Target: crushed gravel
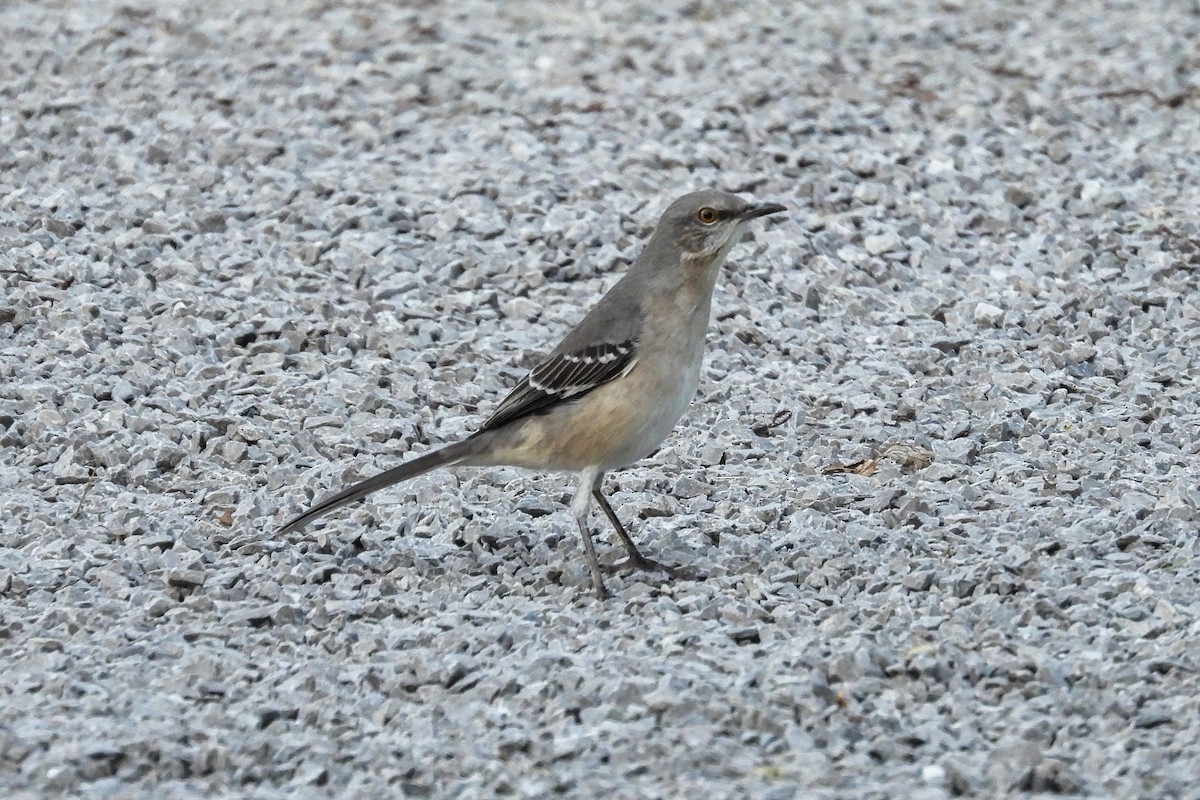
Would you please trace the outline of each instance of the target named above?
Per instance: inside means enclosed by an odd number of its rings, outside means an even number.
[[[1192,3],[909,1],[893,3],[542,2],[375,3],[93,2],[0,3],[0,791],[7,797],[574,797],[937,798],[1012,796],[1200,798],[1200,443],[1200,17]],[[670,198],[709,185],[790,208],[735,250],[718,291],[704,378],[691,412],[657,455],[608,479],[615,505],[649,555],[701,571],[704,581],[614,574],[609,603],[593,599],[563,478],[498,469],[429,474],[282,539],[275,528],[316,496],[473,430],[519,376],[623,272]],[[914,471],[884,460],[874,476],[824,472],[899,444],[930,450],[933,463]]]

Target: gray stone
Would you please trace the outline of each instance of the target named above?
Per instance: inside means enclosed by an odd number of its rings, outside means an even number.
[[[4,4],[6,89],[0,131],[0,623],[7,711],[0,733],[0,794],[16,797],[235,795],[674,797],[1190,797],[1200,770],[1200,723],[1195,712],[1197,467],[1197,160],[1200,120],[1186,78],[1200,23],[1184,4],[1047,3],[719,4],[669,0],[651,10],[600,0],[580,14],[466,0],[450,14],[427,3],[275,5],[266,14],[219,0],[200,13],[186,4]],[[676,432],[649,458],[607,477],[605,488],[641,551],[682,574],[612,570],[609,602],[591,597],[566,476],[468,467],[421,476],[282,537],[277,525],[311,499],[475,431],[509,389],[626,269],[670,196],[718,185],[789,206],[735,250],[719,281],[699,394]],[[871,477],[823,472],[896,443],[927,444],[936,460],[911,472],[885,464]],[[603,564],[626,557],[602,513],[590,520]]]
[[[1003,320],[1005,315],[1004,309],[990,303],[984,302],[980,302],[975,306],[974,313],[974,319],[977,324],[983,327],[998,327]]]

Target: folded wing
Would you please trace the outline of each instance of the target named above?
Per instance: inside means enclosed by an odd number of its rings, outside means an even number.
[[[636,366],[637,350],[634,339],[617,343],[604,343],[588,346],[575,351],[554,353],[539,364],[517,384],[484,425],[481,431],[494,429],[527,415],[544,411],[562,402],[577,398],[614,379],[629,373]]]

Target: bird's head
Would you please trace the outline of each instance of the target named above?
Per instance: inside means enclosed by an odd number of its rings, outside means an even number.
[[[786,207],[773,203],[748,203],[736,195],[716,190],[705,190],[684,195],[672,203],[662,215],[655,236],[665,236],[681,251],[684,258],[701,260],[722,257],[739,238],[745,224],[755,218],[784,211]]]

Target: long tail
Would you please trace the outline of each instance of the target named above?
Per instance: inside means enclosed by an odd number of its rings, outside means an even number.
[[[304,526],[311,521],[327,513],[391,485],[410,479],[437,468],[455,465],[463,461],[473,454],[477,443],[469,439],[423,455],[351,486],[318,502],[311,508],[290,520],[280,529],[279,533],[286,533]]]

